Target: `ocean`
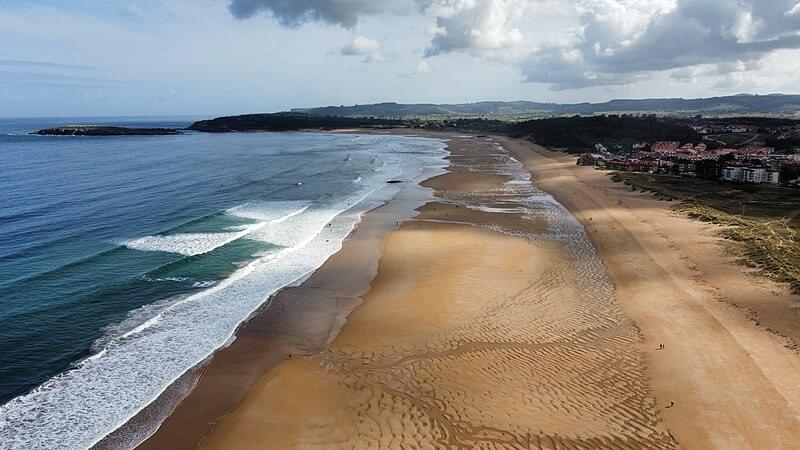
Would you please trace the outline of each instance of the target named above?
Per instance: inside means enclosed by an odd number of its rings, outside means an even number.
[[[387,181],[417,182],[430,175],[430,169],[444,165],[444,142],[414,137],[312,133],[183,134],[176,136],[120,137],[48,137],[27,135],[32,130],[71,123],[100,123],[123,126],[186,127],[190,118],[69,119],[0,119],[0,449],[89,448],[157,398],[171,383],[229,341],[238,326],[280,288],[299,283],[338,250],[363,213],[390,200],[400,187]]]

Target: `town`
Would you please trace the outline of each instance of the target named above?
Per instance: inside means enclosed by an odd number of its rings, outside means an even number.
[[[621,145],[612,146],[597,142],[593,152],[581,154],[578,159],[578,165],[593,166],[598,169],[689,177],[725,182],[766,185],[800,186],[800,152],[792,144],[796,143],[800,130],[797,125],[770,127],[737,124],[713,125],[705,123],[691,126],[702,142],[659,141],[635,143],[626,147]],[[767,144],[777,144],[784,148],[779,148]]]

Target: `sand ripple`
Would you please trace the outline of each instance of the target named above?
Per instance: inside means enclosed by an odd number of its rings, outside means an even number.
[[[452,173],[429,181],[441,202],[427,205],[420,216],[389,237],[374,286],[326,353],[287,362],[261,382],[250,398],[206,441],[208,449],[258,444],[260,448],[328,448],[629,449],[670,449],[678,447],[661,425],[647,385],[638,329],[621,311],[615,300],[613,286],[582,227],[564,208],[533,187],[526,171],[501,148],[486,140],[456,139],[450,142]]]

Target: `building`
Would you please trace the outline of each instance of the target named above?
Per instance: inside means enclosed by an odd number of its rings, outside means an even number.
[[[753,184],[762,184],[766,176],[766,169],[759,167],[743,167],[741,173],[741,181],[746,183]]]
[[[712,180],[716,181],[722,179],[722,169],[724,164],[713,158],[705,158],[707,159],[702,159],[695,162],[695,172],[697,177],[707,180]]]
[[[750,131],[748,127],[742,126],[731,125],[724,128],[725,132],[729,133],[738,134],[748,133]]]
[[[739,182],[741,181],[741,167],[728,165],[723,167],[721,171],[721,176],[720,178],[722,181]]]
[[[730,164],[723,167],[721,173],[720,180],[732,182],[752,184],[765,184],[778,185],[780,182],[780,172],[769,168],[749,165]]]
[[[619,159],[608,160],[605,167],[610,170],[622,171],[654,173],[658,172],[659,164],[660,160],[651,160],[629,159],[625,160]]]
[[[652,145],[651,148],[652,151],[658,153],[668,153],[666,154],[675,153],[681,146],[680,142],[674,141],[660,141],[662,142],[657,142]]]
[[[753,156],[768,156],[774,153],[775,149],[771,147],[748,147],[741,149],[735,150],[735,153],[740,156],[746,156],[744,157]]]
[[[600,161],[605,159],[601,154],[586,153],[582,155],[578,158],[577,165],[582,166],[595,166]]]
[[[780,184],[780,171],[776,170],[767,170],[765,182],[767,184],[773,185],[777,185]]]

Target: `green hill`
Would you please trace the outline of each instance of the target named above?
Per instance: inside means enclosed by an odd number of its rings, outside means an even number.
[[[733,96],[692,99],[672,98],[654,99],[616,100],[603,103],[558,104],[523,101],[505,102],[484,102],[461,104],[410,104],[386,103],[346,106],[331,106],[315,108],[294,109],[291,111],[326,116],[393,118],[450,117],[524,118],[578,114],[627,113],[651,113],[687,116],[700,114],[713,116],[752,115],[800,116],[800,95],[785,95],[781,94],[761,95],[742,94]]]

